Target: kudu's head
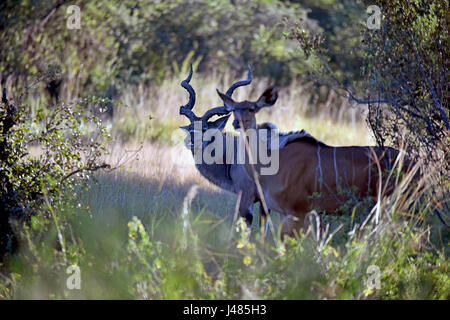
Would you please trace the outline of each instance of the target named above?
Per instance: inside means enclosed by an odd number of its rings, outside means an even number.
[[[232,111],[234,115],[233,125],[235,129],[241,128],[241,122],[244,130],[251,129],[256,129],[256,119],[255,114],[263,108],[272,106],[277,101],[278,95],[276,87],[272,86],[267,89],[263,93],[258,100],[254,101],[249,101],[237,102],[232,99],[230,95],[225,95],[218,90],[217,91],[224,103],[225,109],[230,112]]]
[[[181,82],[181,86],[187,90],[189,94],[189,100],[187,104],[180,107],[180,115],[185,115],[190,121],[189,125],[180,127],[188,132],[190,140],[188,146],[193,152],[194,144],[194,136],[195,132],[201,131],[201,136],[208,130],[217,130],[222,131],[224,128],[228,120],[230,111],[224,106],[212,108],[209,110],[201,117],[196,116],[192,110],[195,104],[196,98],[195,91],[189,83],[193,74],[192,66],[191,64],[189,76],[185,80]],[[234,83],[227,91],[225,96],[231,97],[235,89],[241,86],[247,85],[251,83],[251,71],[249,66],[248,71],[248,79]],[[209,121],[214,115],[223,116],[214,121]],[[203,148],[211,142],[203,142],[202,145]]]

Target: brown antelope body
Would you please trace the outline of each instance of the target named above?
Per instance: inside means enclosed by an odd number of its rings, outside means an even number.
[[[306,213],[314,209],[332,214],[340,214],[339,208],[348,200],[353,197],[360,199],[368,196],[376,198],[379,184],[379,174],[391,169],[398,154],[397,150],[391,148],[371,147],[377,159],[376,161],[369,147],[335,147],[326,145],[311,138],[304,137],[291,142],[281,149],[279,155],[280,167],[278,173],[272,176],[264,175],[258,176],[268,208],[275,210],[290,217],[294,217],[298,219],[287,219],[283,227],[283,234],[292,234],[293,230],[297,229],[302,226]],[[252,173],[252,168],[246,165],[248,175]],[[377,160],[380,166],[379,172],[376,162]]]
[[[376,198],[380,181],[381,173],[392,168],[400,151],[387,147],[366,147],[358,146],[340,147],[328,146],[308,134],[288,142],[279,151],[279,171],[272,175],[259,175],[262,166],[257,162],[252,165],[247,162],[244,166],[249,177],[259,181],[267,207],[286,216],[282,228],[282,234],[291,234],[302,225],[306,214],[313,209],[326,212],[330,214],[340,214],[339,209],[344,203],[352,197],[359,199],[368,196]],[[278,96],[276,88],[270,86],[257,101],[236,102],[231,98],[218,92],[227,110],[233,111],[235,119],[233,123],[235,129],[241,129],[243,136],[250,129],[256,129],[255,113],[265,107],[273,106]]]

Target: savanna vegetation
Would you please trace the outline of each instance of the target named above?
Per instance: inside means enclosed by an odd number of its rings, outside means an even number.
[[[0,6],[0,80],[2,95],[0,106],[0,298],[97,299],[449,299],[449,126],[448,79],[449,65],[449,0],[349,1],[345,0],[251,1],[240,0],[102,1],[81,0],[75,4],[64,0],[32,1],[3,0]],[[304,129],[329,145],[385,145],[406,149],[416,165],[409,174],[399,174],[403,161],[399,157],[376,201],[352,199],[341,208],[344,214],[339,217],[311,211],[304,229],[292,238],[280,239],[280,215],[273,211],[269,233],[263,238],[255,220],[250,228],[237,217],[237,196],[224,191],[206,181],[195,168],[190,151],[183,145],[185,134],[177,128],[187,121],[178,112],[188,99],[180,83],[188,75],[190,63],[194,69],[192,85],[197,92],[196,114],[221,104],[215,88],[223,91],[232,83],[245,77],[248,63],[253,69],[253,84],[236,90],[235,100],[254,99],[270,84],[278,85],[279,97],[276,106],[258,113],[257,122],[271,121],[284,131]],[[368,28],[368,5],[380,7],[380,28]],[[74,270],[80,270],[80,283],[71,282]],[[225,130],[234,130],[229,122]]]

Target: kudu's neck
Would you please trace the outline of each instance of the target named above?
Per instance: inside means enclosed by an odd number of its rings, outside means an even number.
[[[201,163],[195,165],[203,177],[204,177],[209,181],[215,185],[228,191],[235,193],[236,191],[234,187],[233,182],[230,175],[231,165],[226,163],[226,144],[225,135],[222,134],[223,144],[223,156],[222,163],[215,163],[209,164],[205,163],[203,156],[204,147],[202,150],[202,159]],[[192,154],[193,152],[192,148],[191,150]]]
[[[266,129],[266,127],[262,127],[256,126],[258,127],[251,128],[256,136],[251,138],[248,130],[244,132],[241,131],[238,139],[241,139],[240,143],[244,145],[245,151],[245,156],[246,158],[243,165],[246,172],[252,181],[259,177],[259,174],[261,169],[261,165],[259,162],[259,156],[258,154],[259,148],[263,146],[260,142],[260,129]],[[255,144],[256,142],[256,146],[251,144]],[[264,146],[267,147],[267,145]]]

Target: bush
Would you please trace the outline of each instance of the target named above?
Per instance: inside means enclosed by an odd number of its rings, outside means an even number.
[[[88,111],[79,104],[72,105],[60,104],[49,110],[39,109],[35,115],[30,114],[28,106],[21,104],[22,94],[15,104],[8,99],[6,89],[4,89],[0,109],[0,249],[0,262],[8,254],[13,253],[17,246],[17,236],[24,225],[31,222],[31,226],[42,233],[50,223],[58,223],[50,208],[68,205],[70,199],[74,198],[76,189],[89,178],[90,172],[109,167],[106,163],[102,162],[101,157],[106,151],[103,141],[108,135],[99,118]],[[84,106],[88,101],[91,105],[104,103],[94,98],[83,100]],[[59,239],[59,245],[63,247],[62,239]],[[87,138],[86,133],[96,138]]]
[[[447,177],[450,169],[447,149],[450,131],[448,94],[446,86],[448,69],[448,48],[449,34],[446,21],[449,4],[446,0],[437,2],[421,1],[406,2],[400,0],[390,1],[364,2],[360,4],[360,13],[369,5],[378,4],[382,14],[381,29],[369,30],[364,20],[367,16],[354,18],[352,22],[359,34],[360,41],[347,49],[348,52],[359,52],[360,60],[360,76],[356,74],[349,78],[340,69],[335,75],[328,62],[333,57],[334,47],[327,42],[326,33],[320,34],[305,31],[301,26],[293,27],[288,37],[297,39],[305,52],[310,52],[318,61],[322,61],[321,72],[315,72],[317,78],[327,83],[342,95],[358,103],[368,105],[368,121],[379,145],[389,144],[398,147],[407,146],[417,162],[421,158],[427,165],[441,166],[441,176]]]

